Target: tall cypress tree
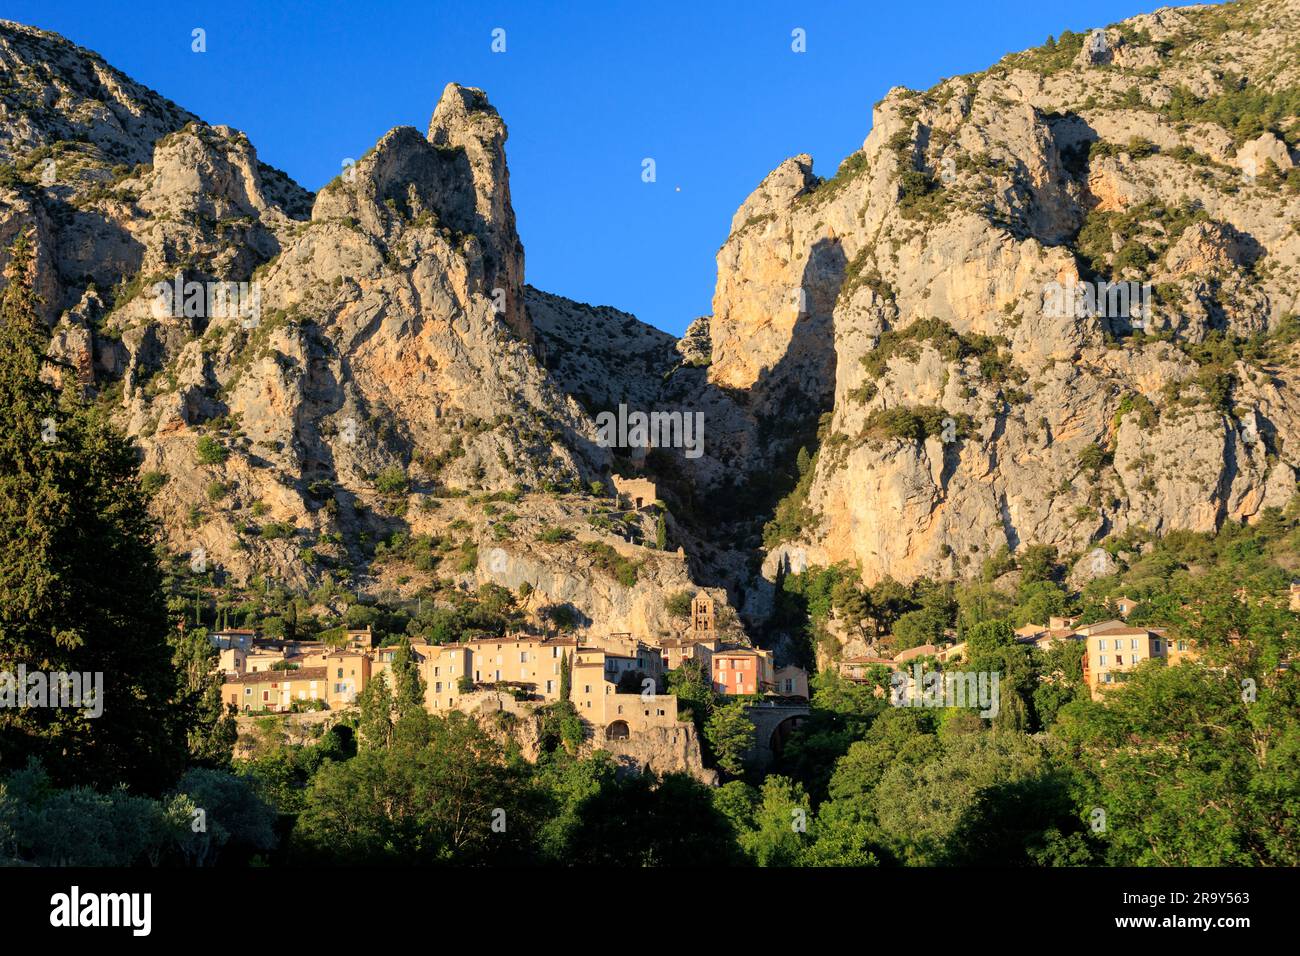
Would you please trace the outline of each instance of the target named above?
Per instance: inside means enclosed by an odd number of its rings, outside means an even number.
[[[411,645],[408,637],[403,636],[394,655],[391,667],[394,682],[393,701],[398,717],[413,711],[422,711],[424,707],[424,682],[420,675],[418,665],[413,657]]]
[[[154,792],[174,782],[184,765],[186,733],[183,710],[173,707],[177,685],[170,652],[160,570],[152,547],[157,531],[138,480],[136,451],[127,439],[84,402],[60,394],[40,378],[48,337],[33,289],[33,258],[28,238],[20,237],[11,247],[5,286],[0,293],[0,671],[16,674],[20,663],[29,670],[103,674],[102,716],[90,717],[81,707],[0,707],[0,763],[10,769],[34,755],[42,760],[56,782],[110,786],[119,783]]]

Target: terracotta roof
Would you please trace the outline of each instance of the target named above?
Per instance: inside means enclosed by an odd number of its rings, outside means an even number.
[[[327,680],[327,667],[315,667],[292,670],[275,670],[250,673],[225,681],[230,684],[258,684],[263,683],[320,680]]]
[[[1086,630],[1093,633],[1108,633],[1112,631],[1127,629],[1131,627],[1123,621],[1112,619],[1078,627],[1077,630],[1081,631]]]

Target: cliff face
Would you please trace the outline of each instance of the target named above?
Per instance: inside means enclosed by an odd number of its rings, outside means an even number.
[[[54,327],[54,353],[76,369],[80,387],[97,393],[144,448],[143,470],[167,476],[154,501],[171,543],[180,551],[202,550],[208,560],[243,580],[259,570],[305,587],[320,575],[302,556],[304,547],[344,564],[359,559],[358,539],[383,536],[394,522],[375,512],[375,476],[390,468],[409,473],[411,484],[497,489],[578,479],[604,460],[579,407],[553,386],[530,349],[533,334],[523,300],[523,253],[510,208],[504,125],[481,91],[448,85],[425,134],[397,128],[315,198],[261,163],[244,134],[200,122],[115,74],[91,54],[37,31],[9,25],[0,32],[6,64],[24,84],[5,107],[31,120],[5,129],[4,156],[17,170],[0,192],[6,237],[35,225],[42,284]],[[253,308],[215,308],[209,286],[244,282]],[[291,535],[265,538],[257,532],[267,525],[292,527]],[[195,309],[184,308],[190,282],[202,289]],[[114,95],[92,110],[80,100],[106,93]]]
[[[207,125],[58,36],[0,23],[0,244],[33,230],[40,285],[64,382],[101,402],[140,442],[170,546],[204,556],[239,581],[264,572],[303,588],[343,572],[361,589],[408,587],[371,560],[374,542],[396,532],[464,541],[457,583],[536,587],[535,603],[569,603],[596,630],[670,631],[661,596],[699,579],[724,586],[762,618],[764,582],[781,565],[855,563],[865,578],[970,575],[997,548],[1050,543],[1066,554],[1129,528],[1206,530],[1290,501],[1300,465],[1293,317],[1300,308],[1300,171],[1296,171],[1299,1],[1252,0],[1227,6],[1165,10],[1009,57],[983,73],[950,79],[924,93],[895,89],[877,106],[866,143],[823,182],[804,154],[782,162],[738,209],[720,253],[713,309],[678,342],[612,307],[590,307],[528,287],[510,198],[505,125],[482,91],[448,85],[425,132],[400,126],[316,196],[260,161],[243,133]],[[705,414],[701,457],[618,455],[599,445],[594,415],[617,407]],[[610,519],[608,498],[591,483],[637,467],[653,474],[669,507],[670,550],[684,545],[685,559],[651,549],[652,518]],[[182,308],[156,291],[179,283],[248,283],[256,313]],[[816,453],[757,554],[757,538],[801,444]],[[1062,291],[1133,282],[1131,301],[1062,308]],[[591,544],[604,544],[641,569],[634,584],[621,583]],[[482,496],[512,489],[507,516],[488,511]]]
[[[766,563],[858,564],[864,578],[969,575],[1000,545],[1051,544],[1066,554],[1125,529],[1206,530],[1286,504],[1296,491],[1296,365],[1289,319],[1300,310],[1300,184],[1296,172],[1299,3],[1277,1],[1159,12],[1008,58],[982,74],[948,80],[923,94],[895,88],[876,108],[870,137],[829,182],[810,181],[807,156],[785,161],[742,206],[721,254],[712,328],[714,381],[761,391],[773,384],[833,392],[833,411],[801,501],[806,515]],[[1099,315],[1060,306],[1054,290],[1133,282],[1133,308],[1102,308]],[[1221,348],[1223,341],[1255,337],[1270,344],[1262,350]],[[1151,305],[1145,320],[1136,308],[1144,283]]]

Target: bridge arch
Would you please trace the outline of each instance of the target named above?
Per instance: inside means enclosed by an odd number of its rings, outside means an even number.
[[[770,735],[768,745],[773,755],[779,757],[783,751],[784,747],[790,736],[807,718],[805,714],[795,714],[786,717],[773,728]]]

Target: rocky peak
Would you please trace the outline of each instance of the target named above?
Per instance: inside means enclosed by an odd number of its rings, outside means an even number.
[[[795,198],[817,183],[817,178],[812,172],[813,162],[811,155],[802,154],[785,160],[774,169],[742,204],[733,217],[731,228],[732,235],[752,220],[771,216],[788,205]]]
[[[472,191],[475,222],[473,230],[484,242],[489,288],[502,288],[505,292],[507,321],[528,340],[532,339],[523,302],[524,250],[517,233],[510,193],[505,147],[508,132],[505,124],[482,90],[450,83],[444,89],[430,121],[427,138],[440,151],[464,157],[461,182]]]

